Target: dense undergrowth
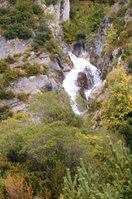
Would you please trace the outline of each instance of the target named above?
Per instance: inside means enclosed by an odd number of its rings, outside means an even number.
[[[41,7],[37,4],[33,3],[33,1],[25,0],[23,1],[17,0],[15,1],[10,1],[11,5],[9,7],[1,8],[0,9],[0,26],[1,30],[5,36],[6,38],[11,39],[17,38],[17,37],[21,39],[27,39],[31,37],[33,28],[35,28],[37,24],[37,21],[41,18],[42,12],[42,11]]]
[[[131,157],[128,150],[124,147],[124,142],[118,146],[117,142],[124,137],[128,146],[131,148],[132,144],[131,139],[131,112],[132,108],[131,91],[132,90],[130,85],[131,77],[127,75],[122,67],[112,71],[108,78],[107,82],[108,95],[101,103],[99,107],[103,107],[102,120],[104,123],[103,127],[93,128],[96,122],[87,116],[83,118],[75,115],[70,106],[69,99],[64,91],[47,93],[40,95],[31,97],[28,103],[31,115],[17,113],[10,117],[0,123],[0,145],[1,157],[0,161],[1,177],[0,181],[1,185],[0,193],[2,198],[11,198],[15,199],[16,195],[23,198],[38,196],[42,198],[78,198],[87,198],[87,193],[91,199],[93,195],[103,199],[115,194],[121,198],[128,198],[132,195],[131,191],[129,178],[131,175]],[[71,174],[67,174],[67,181],[63,182],[63,178],[66,174],[66,168],[71,169]],[[80,168],[81,170],[76,169],[80,164],[80,158],[84,161],[85,167]],[[77,181],[72,181],[69,175],[73,176],[78,171]],[[85,181],[80,182],[81,175],[84,175]],[[108,136],[112,143],[112,149],[109,145]],[[63,187],[65,191],[61,195]],[[88,167],[88,172],[84,170]],[[79,185],[79,189],[75,188]],[[102,176],[101,181],[99,176]],[[100,182],[100,185],[96,182]]]
[[[99,27],[102,20],[105,15],[105,4],[94,3],[89,1],[81,1],[83,2],[77,1],[76,4],[74,0],[71,4],[71,10],[70,17],[71,19],[69,23],[69,21],[64,23],[63,25],[64,33],[64,38],[66,42],[71,43],[79,39],[85,39],[88,35],[93,34],[91,35],[95,34]]]
[[[6,90],[9,85],[20,77],[44,74],[40,69],[40,65],[36,64],[29,64],[25,59],[25,64],[15,69],[11,69],[10,65],[16,62],[16,58],[8,56],[5,60],[0,60],[0,100],[8,100],[16,97],[24,101],[28,104],[28,109],[27,113],[12,113],[8,106],[0,106],[0,199],[33,199],[37,198],[48,199],[109,199],[111,198],[128,199],[132,198],[132,170],[132,159],[131,155],[132,147],[132,80],[130,74],[131,66],[126,73],[125,67],[115,65],[115,69],[107,75],[107,81],[102,92],[104,96],[101,101],[97,99],[91,100],[87,116],[82,117],[76,116],[73,112],[70,105],[69,98],[66,93],[62,90],[55,92],[51,91],[43,94],[30,96],[29,100],[27,101],[28,96],[23,94],[19,95]],[[59,51],[56,40],[54,40],[44,18],[40,16],[41,9],[35,5],[35,11],[33,6],[29,5],[29,1],[24,1],[24,10],[21,1],[10,0],[11,6],[8,11],[0,9],[0,13],[5,12],[0,15],[0,19],[5,20],[5,24],[1,24],[2,32],[9,38],[22,38],[20,34],[24,35],[24,39],[28,38],[24,31],[28,29],[30,33],[35,28],[36,35],[32,47],[36,51],[47,49],[54,54]],[[85,3],[72,1],[71,22],[64,24],[64,36],[66,41],[70,43],[80,38],[85,39],[88,35],[95,34],[104,15],[106,7],[113,4],[113,0],[108,1],[100,1]],[[112,14],[111,19],[115,25],[107,35],[107,52],[109,53],[120,43],[125,48],[124,60],[130,59],[131,50],[130,39],[131,26],[128,22],[125,27],[122,27],[122,14],[124,11],[124,7],[116,15]],[[101,113],[96,120],[93,119],[97,112]],[[24,25],[23,20],[18,21],[22,16],[26,16]],[[12,29],[10,23],[17,28],[20,24],[20,29]],[[46,0],[47,5],[58,1],[52,1]],[[33,22],[29,25],[31,18]],[[118,41],[117,36],[121,37]],[[81,102],[83,110],[83,102]],[[79,103],[82,100],[78,99]]]

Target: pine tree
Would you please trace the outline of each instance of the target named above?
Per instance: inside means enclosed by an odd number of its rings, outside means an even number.
[[[132,157],[129,153],[127,149],[123,146],[121,142],[120,142],[115,146],[114,147],[110,140],[109,146],[111,149],[111,153],[112,154],[107,157],[106,158],[106,162],[102,165],[105,169],[105,176],[101,175],[91,167],[93,166],[88,165],[88,169],[84,164],[82,160],[81,159],[81,164],[79,168],[77,169],[77,173],[72,179],[72,176],[69,169],[68,171],[67,169],[67,175],[64,179],[64,184],[63,195],[64,199],[120,199],[128,199],[132,198],[132,172],[131,168],[132,164]]]

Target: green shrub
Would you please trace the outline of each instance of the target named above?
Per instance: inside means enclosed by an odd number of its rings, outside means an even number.
[[[42,8],[32,0],[22,0],[24,1],[17,0],[8,10],[6,9],[0,9],[0,27],[4,29],[4,35],[5,35],[7,39],[13,39],[17,37],[21,39],[27,39],[31,37],[32,35],[31,33],[32,29],[36,27],[37,24],[36,17],[37,14],[39,20],[41,18],[43,14],[42,12]]]
[[[57,4],[59,0],[45,0],[45,1],[47,5],[53,4],[53,5]]]
[[[122,198],[128,199],[132,197],[132,175],[131,166],[132,158],[129,152],[126,148],[122,146],[122,143],[117,143],[116,147],[110,143],[111,153],[106,157],[105,164],[103,161],[102,165],[104,172],[105,170],[104,175],[100,173],[95,169],[92,166],[92,164],[87,163],[86,167],[81,159],[81,162],[80,167],[77,168],[77,173],[76,173],[73,178],[71,173],[69,169],[67,169],[67,175],[64,179],[64,187],[63,191],[64,197],[62,198],[67,199],[71,198],[74,199],[90,199],[97,198],[101,199],[112,198],[117,198],[124,199]]]
[[[121,67],[116,68],[108,74],[107,79],[107,83],[108,87],[107,90],[107,94],[104,99],[103,101],[102,108],[102,116],[108,128],[117,129],[123,124],[126,123],[127,118],[130,113],[131,113],[132,107],[132,102],[131,98],[132,94],[132,87],[131,83],[132,79],[131,76],[126,74],[125,70],[122,65]]]
[[[29,110],[33,113],[34,117],[39,117],[43,123],[51,123],[55,121],[63,121],[68,125],[79,127],[83,124],[82,118],[79,117],[74,114],[71,108],[68,96],[67,95],[64,91],[60,91],[59,93],[55,92],[51,92],[45,93],[41,95],[33,96],[30,100]],[[37,107],[36,105],[37,103]]]
[[[4,81],[4,85],[6,86],[10,84],[12,82],[16,80],[17,78],[22,76],[21,72],[18,70],[17,69],[15,70],[9,68],[9,69],[6,70],[3,77]]]
[[[6,118],[12,115],[12,113],[10,111],[10,110],[9,106],[0,106],[0,121],[3,120],[8,119]]]
[[[11,99],[15,97],[15,94],[11,91],[0,91],[0,98],[1,100],[5,99],[9,100],[7,99]]]
[[[15,63],[15,59],[9,55],[8,56],[5,60],[8,64],[12,64]]]
[[[124,137],[126,141],[128,147],[129,146],[132,152],[132,123],[129,123],[129,120],[127,124],[125,124],[121,125],[119,129],[119,133],[121,133]]]
[[[42,15],[43,13],[43,8],[38,4],[33,4],[33,10],[34,14],[38,15]]]
[[[9,67],[6,61],[4,60],[0,60],[0,73],[4,73],[8,68]]]
[[[105,14],[104,6],[103,4],[99,4],[86,2],[76,2],[78,3],[73,2],[72,4],[71,2],[71,18],[70,22],[66,22],[63,24],[64,36],[64,40],[65,38],[66,42],[71,43],[77,40],[80,35],[84,38],[90,34],[91,34],[95,33],[98,29],[103,18]]]
[[[17,98],[22,101],[24,102],[28,102],[27,101],[29,97],[29,94],[22,93],[18,93],[20,94],[17,94]]]
[[[38,64],[33,64],[33,65],[29,63],[25,63],[22,68],[25,70],[26,76],[31,76],[39,74],[41,74],[40,65]]]
[[[21,24],[12,24],[14,25],[10,25],[8,26],[6,31],[5,32],[5,37],[8,39],[13,39],[17,37],[20,39],[27,39],[31,37],[32,35],[32,33],[30,29],[25,26],[24,26]]]
[[[40,24],[37,29],[36,34],[36,35],[33,40],[33,44],[32,45],[34,49],[38,49],[44,47],[45,42],[51,38],[51,32],[48,26],[44,20],[43,19],[40,23]]]

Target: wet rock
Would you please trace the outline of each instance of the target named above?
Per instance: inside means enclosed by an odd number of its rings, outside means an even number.
[[[87,87],[88,89],[92,88],[92,87],[94,84],[94,79],[93,75],[92,75],[90,70],[89,70],[87,67],[84,71],[86,75],[87,79]]]
[[[82,88],[84,89],[88,89],[87,75],[83,72],[79,72],[78,74],[77,81],[77,85]]]

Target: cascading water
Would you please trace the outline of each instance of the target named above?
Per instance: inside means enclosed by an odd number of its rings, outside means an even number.
[[[79,93],[80,88],[77,84],[77,80],[79,72],[84,72],[86,68],[88,70],[89,70],[91,74],[93,77],[93,84],[92,88],[85,90],[85,96],[87,100],[90,98],[93,93],[97,92],[97,90],[101,87],[102,83],[102,81],[100,75],[100,71],[94,66],[89,62],[86,60],[85,59],[76,57],[75,55],[70,52],[69,51],[69,56],[72,62],[74,67],[71,70],[66,76],[63,82],[63,86],[65,90],[68,94],[70,96],[71,104],[72,108],[75,113],[75,114],[82,115],[86,113],[86,111],[82,112],[79,111],[78,106],[76,100],[76,98]]]

